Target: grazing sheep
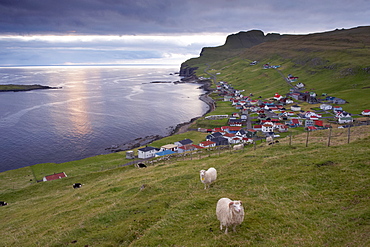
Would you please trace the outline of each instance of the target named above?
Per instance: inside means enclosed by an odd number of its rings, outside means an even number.
[[[273,144],[274,141],[272,136],[268,136],[267,138],[266,136],[266,143],[269,145]]]
[[[0,201],[0,206],[4,206],[9,205],[4,201]]]
[[[244,218],[244,209],[241,201],[233,201],[228,198],[222,198],[217,202],[216,211],[217,218],[220,222],[220,229],[222,230],[223,226],[227,227],[226,228],[225,233],[226,235],[228,232],[228,227],[233,227],[233,232],[237,231],[235,230],[236,226],[241,224],[243,222]]]
[[[74,185],[73,183],[73,188],[76,189],[77,188],[81,188],[83,184],[79,183],[75,183]]]
[[[233,148],[233,150],[242,150],[244,148],[244,144],[237,144],[239,145],[234,145]]]
[[[217,172],[215,168],[212,167],[207,170],[208,171],[202,170],[200,172],[200,178],[201,182],[205,185],[204,189],[207,189],[207,185],[209,187],[211,186],[209,185],[217,179]]]

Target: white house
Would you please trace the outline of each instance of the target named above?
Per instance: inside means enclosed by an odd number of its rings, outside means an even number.
[[[305,118],[312,119],[320,118],[323,116],[320,114],[318,114],[314,112],[308,111],[306,112],[305,113]]]
[[[342,124],[347,123],[352,123],[353,122],[353,118],[351,117],[341,117],[338,119],[338,123]]]
[[[291,108],[292,111],[301,111],[301,107],[298,105],[292,105]]]
[[[262,126],[262,127],[261,131],[264,132],[273,132],[274,128],[274,124],[271,122],[265,122]]]
[[[282,96],[277,93],[276,92],[273,98],[276,100],[279,100],[283,98]]]
[[[327,104],[321,104],[320,107],[320,109],[325,110],[331,110],[333,107],[331,105]]]
[[[138,158],[144,159],[154,157],[155,155],[159,150],[158,148],[150,147],[143,147],[145,148],[138,149]]]
[[[178,146],[174,144],[167,144],[163,146],[162,146],[160,150],[161,151],[170,150],[176,152],[177,152],[178,148]]]
[[[366,109],[367,110],[363,110],[361,114],[365,116],[370,116],[370,110]]]
[[[199,145],[199,146],[204,148],[211,147],[215,147],[216,145],[216,143],[212,141],[202,141],[204,142],[200,142]]]

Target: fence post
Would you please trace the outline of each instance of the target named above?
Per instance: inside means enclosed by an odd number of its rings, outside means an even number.
[[[331,133],[332,129],[330,128],[329,127],[329,131],[328,144],[327,144],[329,148],[330,145],[331,137]]]
[[[306,144],[306,148],[308,145],[308,141],[309,135],[309,131],[307,130]]]
[[[289,137],[289,145],[291,146],[292,139],[292,135],[289,135],[290,139]]]
[[[351,126],[349,126],[348,129],[348,137],[347,144],[351,143],[350,142],[350,132]]]

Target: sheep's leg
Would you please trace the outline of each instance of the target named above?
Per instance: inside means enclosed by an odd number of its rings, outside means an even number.
[[[233,231],[236,232],[236,225],[233,226]]]
[[[228,234],[228,227],[226,227],[225,234]]]

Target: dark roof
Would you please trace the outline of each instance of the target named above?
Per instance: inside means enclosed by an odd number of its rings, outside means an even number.
[[[178,142],[182,145],[186,145],[194,143],[193,142],[193,141],[189,139],[185,139]]]
[[[207,136],[206,139],[211,139],[219,137],[223,136],[222,135],[222,133],[218,132],[214,132],[216,133],[213,133]]]
[[[228,143],[228,139],[222,136],[219,137],[215,138],[214,138],[209,141],[211,141],[216,143],[216,145],[227,145]]]
[[[150,147],[145,147],[137,150],[140,150],[138,151],[147,152],[153,150],[153,149],[158,150],[160,150],[158,148]]]

